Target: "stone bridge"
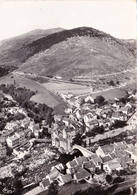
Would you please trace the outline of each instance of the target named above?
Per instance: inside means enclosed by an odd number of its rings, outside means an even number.
[[[72,151],[76,149],[80,151],[83,155],[83,156],[87,157],[91,157],[89,156],[94,155],[94,153],[79,145],[75,145],[77,144],[73,145],[72,149],[70,150]]]

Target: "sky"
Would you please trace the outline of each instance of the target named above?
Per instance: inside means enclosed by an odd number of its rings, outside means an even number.
[[[83,26],[92,27],[99,30],[103,31],[115,37],[125,39],[131,39],[136,38],[136,0],[76,0],[78,1],[70,0],[52,0],[46,1],[38,0],[36,1],[32,0],[16,1],[8,0],[10,1],[0,0],[0,40],[6,39],[12,37],[31,31],[35,29],[48,29],[60,27],[67,29],[70,29]]]

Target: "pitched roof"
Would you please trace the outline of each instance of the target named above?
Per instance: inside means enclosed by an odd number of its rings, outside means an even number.
[[[8,138],[12,141],[19,140],[18,136],[14,135]]]
[[[92,159],[93,163],[96,165],[98,165],[99,163],[99,165],[103,162],[101,158],[99,157]]]
[[[55,179],[60,175],[60,172],[55,168],[54,167],[52,171],[51,169],[51,171],[48,175],[50,179],[50,180],[54,180]]]
[[[71,174],[67,174],[63,175],[60,175],[60,176],[65,184],[66,183],[67,183],[71,181],[72,179],[72,178]]]
[[[94,161],[88,161],[84,163],[83,166],[85,169],[94,168],[95,168],[95,166],[93,162]]]
[[[73,168],[75,173],[84,171],[84,169],[79,165],[74,167]]]
[[[114,149],[113,145],[103,145],[105,146],[100,146],[104,153],[107,154],[111,153],[115,150]]]
[[[112,159],[117,158],[117,154],[116,156],[115,152],[113,152],[108,155],[110,155]]]
[[[94,125],[98,124],[98,120],[92,120],[88,122],[90,125]]]
[[[110,169],[114,170],[113,169],[121,168],[121,164],[118,162],[120,161],[114,160],[111,161],[110,162],[109,160],[108,165],[110,168]]]
[[[112,159],[108,154],[107,156],[101,157],[104,163],[112,160]]]
[[[115,149],[120,150],[124,150],[128,147],[127,146],[124,142],[121,141],[121,142],[114,143],[113,145]]]
[[[85,170],[82,172],[76,173],[75,176],[78,181],[85,179],[85,178],[90,176],[90,173]]]
[[[76,159],[73,160],[68,162],[66,165],[68,165],[68,164],[72,167],[77,166],[77,164],[75,160]]]
[[[88,159],[84,156],[81,156],[77,158],[74,160],[78,163],[76,164],[82,165],[84,161],[85,163],[87,160]]]

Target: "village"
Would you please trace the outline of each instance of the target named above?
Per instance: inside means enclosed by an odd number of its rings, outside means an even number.
[[[115,182],[116,178],[120,178],[121,183],[129,180],[129,175],[133,175],[134,179],[137,159],[137,154],[136,135],[135,131],[137,127],[137,113],[136,109],[137,97],[137,92],[130,92],[129,94],[123,93],[118,97],[114,97],[110,99],[106,99],[102,96],[93,96],[90,94],[83,96],[74,96],[72,93],[62,94],[62,98],[65,104],[64,110],[54,114],[54,120],[50,126],[44,119],[40,123],[35,121],[30,117],[28,115],[27,111],[23,108],[8,94],[6,94],[1,91],[0,96],[1,110],[0,121],[5,121],[4,126],[1,126],[0,139],[0,156],[1,170],[0,180],[7,178],[12,178],[15,176],[13,172],[19,173],[23,171],[24,167],[28,169],[33,179],[26,181],[28,176],[27,172],[18,177],[24,186],[21,187],[26,189],[23,194],[38,194],[49,189],[49,186],[56,181],[58,186],[60,187],[68,183],[80,183],[84,181],[89,184],[97,183],[105,188],[112,186]],[[14,191],[15,189],[5,185],[1,181],[1,189],[4,194],[8,194],[9,189]],[[64,162],[59,162],[60,156],[64,154],[69,156],[70,158]],[[46,165],[49,165],[49,170],[44,172],[43,165],[46,170]],[[112,138],[109,144],[104,141],[110,138]],[[125,133],[121,140],[119,139],[123,131]],[[29,164],[26,166],[25,161]],[[36,172],[33,170],[41,170]],[[103,142],[100,144],[100,139]]]

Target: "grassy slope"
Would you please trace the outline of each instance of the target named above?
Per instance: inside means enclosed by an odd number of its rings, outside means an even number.
[[[40,75],[44,75],[48,74],[55,75],[59,75],[65,77],[71,77],[81,75],[97,75],[116,72],[121,71],[125,69],[130,68],[134,66],[134,57],[131,52],[122,46],[118,44],[117,47],[106,42],[97,37],[81,36],[83,37],[76,37],[68,38],[67,40],[54,45],[48,49],[40,52],[29,58],[20,68],[21,71],[26,71],[35,73],[36,71]]]
[[[13,66],[17,66],[21,65],[21,54],[26,46],[29,44],[30,44],[36,40],[47,36],[56,32],[62,31],[64,29],[58,28],[54,28],[56,29],[42,30],[38,29],[22,35],[5,40],[0,42],[0,65]]]
[[[64,104],[63,103],[62,99],[58,97],[56,99],[56,96],[43,87],[43,86],[36,82],[27,78],[21,76],[15,75],[14,75],[12,79],[11,76],[7,75],[9,76],[1,77],[0,78],[0,84],[14,84],[14,79],[15,81],[20,87],[24,87],[31,90],[32,91],[37,91],[36,95],[35,95],[30,99],[33,100],[36,102],[40,103],[44,103],[50,107],[54,107],[60,104]]]
[[[74,29],[70,30],[65,30],[57,29],[49,35],[47,35],[46,31],[42,32],[39,30],[21,36],[4,42],[3,45],[1,42],[0,53],[0,65],[16,66],[20,67],[20,71],[26,71],[35,73],[39,75],[45,75],[49,74],[56,75],[60,75],[66,77],[70,77],[80,75],[94,75],[110,73],[121,71],[128,68],[134,67],[135,63],[135,53],[134,51],[135,47],[130,46],[135,43],[126,44],[127,42],[117,39],[107,34],[92,28],[82,27]]]

